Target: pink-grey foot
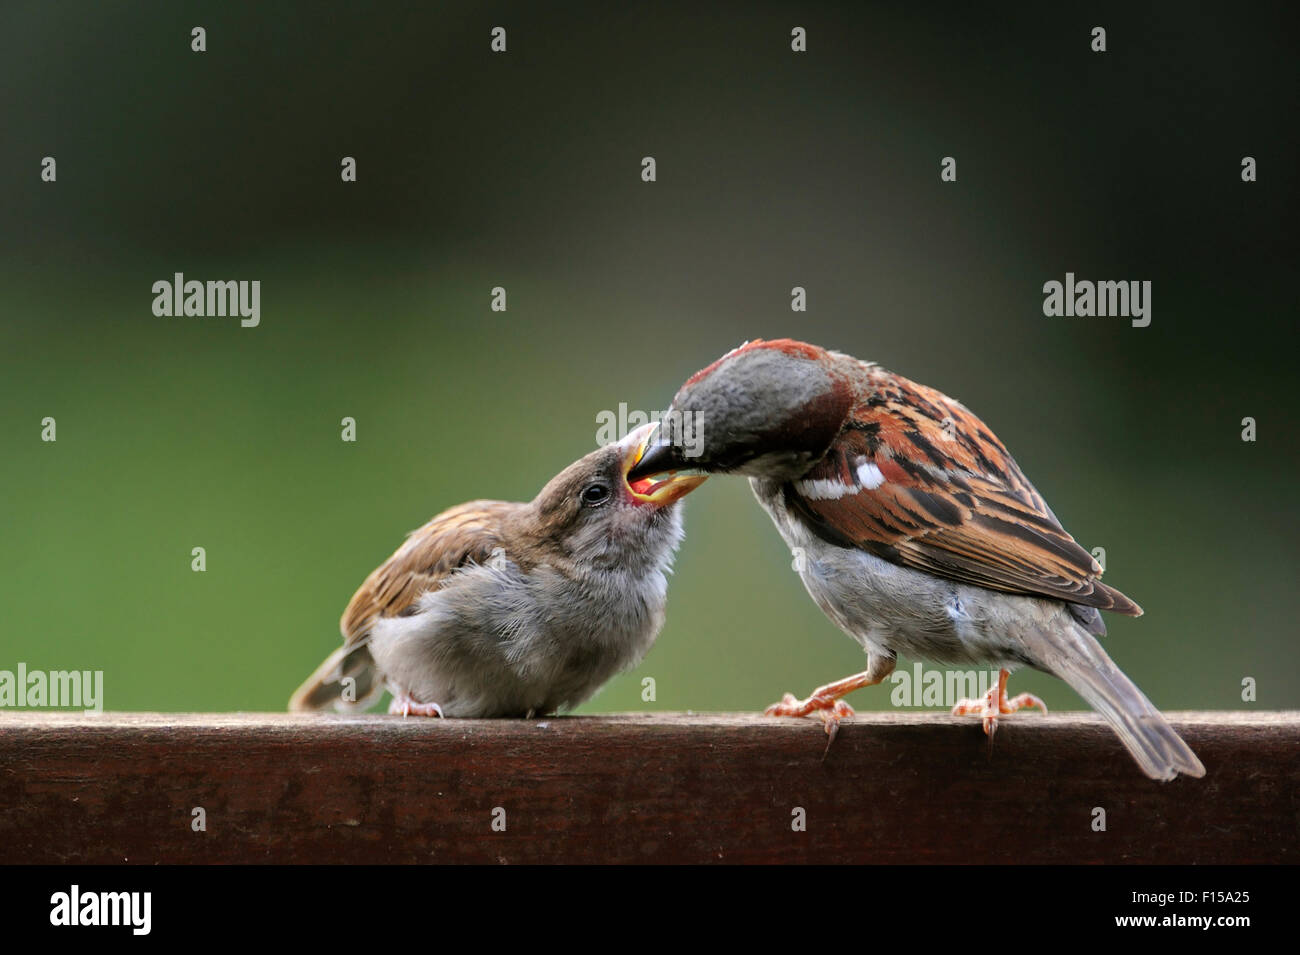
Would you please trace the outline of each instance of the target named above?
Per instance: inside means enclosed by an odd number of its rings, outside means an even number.
[[[414,700],[408,695],[404,693],[394,693],[388,712],[392,715],[435,717],[442,718],[444,714],[440,705],[436,703],[422,703]]]
[[[822,720],[828,737],[827,751],[838,732],[840,720],[853,715],[855,711],[842,697],[860,688],[878,683],[882,677],[869,670],[818,688],[804,700],[799,700],[792,694],[786,692],[781,702],[770,705],[763,711],[769,716],[803,717],[815,715]]]
[[[951,716],[974,715],[982,717],[985,734],[991,737],[995,731],[999,716],[1009,714],[1026,707],[1037,707],[1046,715],[1047,708],[1041,699],[1029,693],[1023,693],[1009,700],[1006,695],[1006,683],[1010,674],[1008,670],[1000,670],[997,686],[991,688],[981,699],[963,699],[958,701],[951,710]]]

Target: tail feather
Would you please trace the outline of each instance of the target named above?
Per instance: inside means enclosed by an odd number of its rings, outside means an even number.
[[[1113,662],[1094,638],[1071,621],[1070,627],[1047,631],[1041,628],[1034,631],[1031,645],[1045,669],[1064,680],[1107,720],[1145,773],[1154,780],[1173,780],[1180,772],[1195,777],[1205,776],[1205,768],[1190,748],[1143,693]]]
[[[289,702],[289,710],[293,712],[315,711],[330,708],[340,710],[362,708],[383,690],[384,686],[367,645],[361,643],[339,648],[327,658],[293,695]],[[349,679],[355,682],[345,685],[344,681]]]

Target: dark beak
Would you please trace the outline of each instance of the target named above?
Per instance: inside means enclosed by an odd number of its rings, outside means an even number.
[[[692,464],[683,457],[679,448],[667,441],[653,440],[641,457],[628,473],[628,480],[633,481],[670,471],[692,468]],[[655,437],[657,439],[660,433],[657,429]]]

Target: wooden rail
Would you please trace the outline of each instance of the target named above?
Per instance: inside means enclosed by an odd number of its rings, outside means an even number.
[[[497,862],[1256,863],[1300,861],[1300,713],[1168,713],[1208,769],[1207,777],[1160,784],[1143,777],[1105,724],[1093,714],[1027,715],[1004,719],[990,748],[977,723],[929,714],[864,714],[845,724],[827,755],[820,724],[750,715],[676,714],[479,721],[260,714],[71,714],[0,711],[0,863]]]

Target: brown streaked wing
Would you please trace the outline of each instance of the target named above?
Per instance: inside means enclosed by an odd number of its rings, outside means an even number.
[[[789,502],[828,537],[860,547],[895,563],[950,579],[1006,592],[1044,596],[1133,615],[1142,613],[1136,603],[1100,581],[1101,566],[1067,533],[1000,442],[974,414],[940,392],[887,373],[879,378],[870,397],[856,408],[827,455],[802,480],[827,480],[858,488],[839,497],[813,497],[799,491],[797,481],[788,494]],[[884,481],[874,488],[864,486],[857,467],[865,461],[875,465]]]
[[[426,592],[437,590],[455,570],[469,563],[486,563],[496,548],[502,546],[502,524],[509,515],[524,505],[501,501],[479,500],[466,503],[446,510],[412,533],[393,555],[369,575],[351,599],[339,623],[347,646],[357,642],[367,633],[374,617],[400,615]]]

